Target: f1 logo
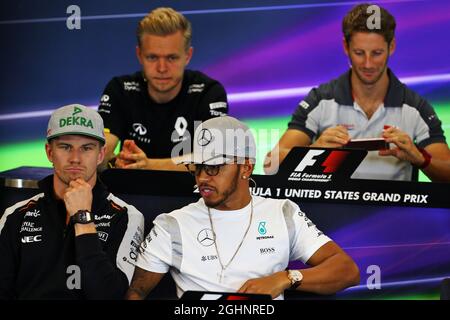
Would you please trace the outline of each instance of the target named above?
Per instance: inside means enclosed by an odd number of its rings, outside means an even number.
[[[323,171],[325,173],[332,173],[336,171],[341,165],[341,164],[345,159],[349,153],[348,151],[340,151],[334,150],[329,154],[327,158],[321,165],[321,166],[325,167]]]
[[[308,166],[313,166],[316,162],[317,160],[313,159],[317,156],[326,151],[324,150],[309,150],[297,166],[294,171],[298,171],[301,172]]]
[[[323,173],[333,173],[338,169],[349,153],[348,151],[343,151],[333,150],[322,163],[321,166],[324,167]],[[318,161],[314,158],[326,152],[323,150],[309,150],[300,162],[295,169],[296,172],[302,172],[307,166],[312,166]]]

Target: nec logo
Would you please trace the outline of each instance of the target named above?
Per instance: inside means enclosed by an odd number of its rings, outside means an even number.
[[[36,235],[34,236],[26,236],[22,237],[21,242],[24,243],[38,242],[42,241],[41,239],[41,235]]]
[[[349,153],[348,151],[339,151],[333,150],[321,165],[324,168],[323,173],[332,173],[336,171],[345,159]],[[302,172],[306,167],[313,166],[317,161],[315,158],[325,152],[327,150],[309,150],[297,166],[294,171],[298,172]]]

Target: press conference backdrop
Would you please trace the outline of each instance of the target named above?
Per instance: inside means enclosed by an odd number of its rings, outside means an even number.
[[[257,172],[262,172],[261,165],[265,153],[272,148],[286,128],[292,112],[310,88],[338,76],[348,68],[348,61],[342,50],[341,19],[356,1],[308,1],[278,0],[152,1],[7,1],[0,2],[0,37],[2,45],[0,52],[0,171],[24,165],[49,166],[44,153],[44,138],[48,117],[52,110],[65,104],[76,103],[97,106],[103,90],[110,77],[130,73],[139,69],[135,54],[135,31],[137,23],[148,11],[159,6],[170,6],[184,13],[192,21],[194,55],[189,67],[203,71],[224,84],[229,96],[230,114],[244,120],[255,130],[259,146]],[[405,1],[375,1],[390,10],[397,20],[397,50],[390,60],[390,66],[399,77],[433,104],[449,137],[450,126],[450,42],[444,30],[450,30],[450,2],[443,0]],[[81,11],[81,29],[68,30],[66,22],[71,13],[65,13],[70,5],[77,5]]]

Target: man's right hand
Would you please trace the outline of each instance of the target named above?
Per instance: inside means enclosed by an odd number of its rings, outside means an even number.
[[[72,216],[79,210],[91,210],[93,196],[92,193],[92,186],[81,178],[70,181],[69,185],[64,194],[63,200],[65,204],[67,212]]]
[[[320,136],[311,146],[311,147],[334,148],[342,147],[350,141],[350,137],[347,130],[344,126],[338,126],[329,128],[324,131]]]

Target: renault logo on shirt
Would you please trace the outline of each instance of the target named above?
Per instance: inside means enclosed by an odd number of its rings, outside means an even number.
[[[202,129],[199,134],[197,138],[197,143],[201,146],[205,146],[212,142],[213,140],[212,134],[210,130],[206,129]]]
[[[212,245],[215,241],[215,237],[213,231],[210,229],[207,228],[203,229],[198,233],[197,238],[198,242],[203,246],[207,247]]]
[[[134,131],[140,135],[145,135],[147,133],[147,129],[140,123],[133,123],[133,125],[132,126]]]
[[[187,124],[188,126],[186,119],[183,117],[178,117],[175,123],[174,127],[179,136],[183,136],[187,128]]]

